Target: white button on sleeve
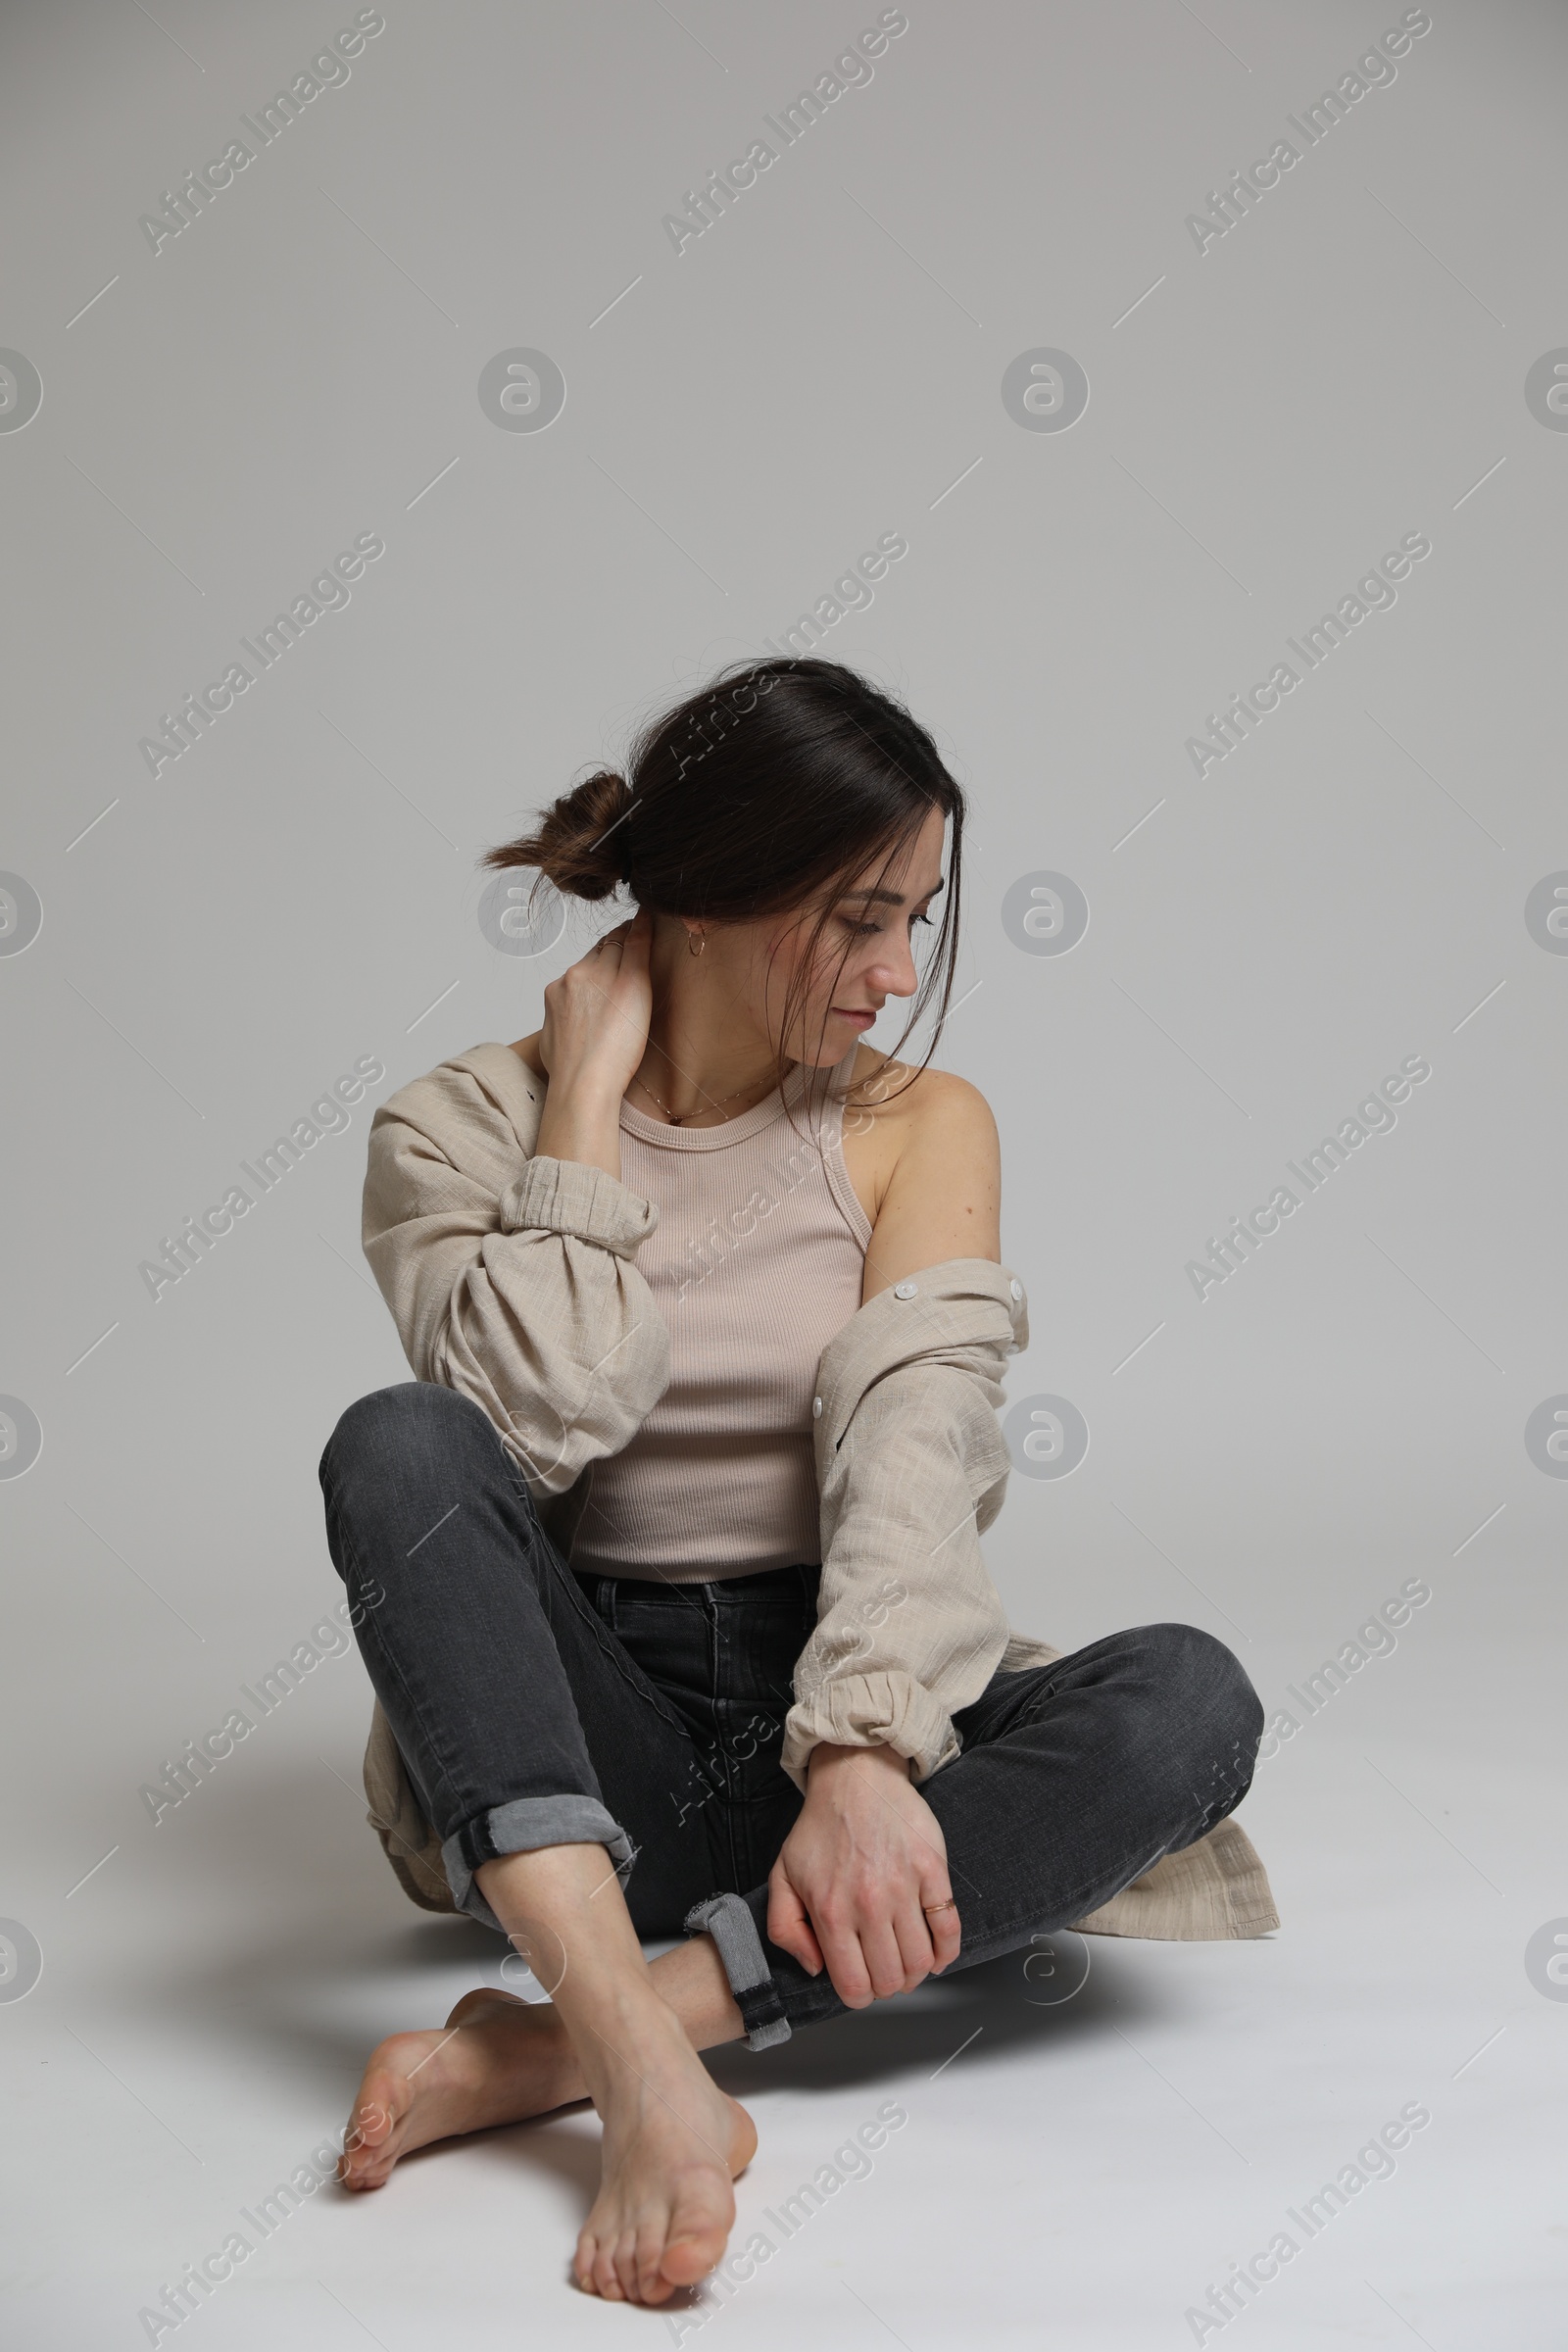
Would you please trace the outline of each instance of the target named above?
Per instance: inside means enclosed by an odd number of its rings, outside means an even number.
[[[1020,1280],[1015,1277],[1009,1283],[1010,1294],[1014,1300],[1021,1300],[1023,1294],[1023,1288]]]
[[[911,1281],[905,1281],[895,1286],[894,1296],[902,1299],[906,1299],[917,1295],[917,1285]]]
[[[822,1398],[818,1396],[813,1400],[812,1408],[813,1418],[820,1418],[823,1410]]]

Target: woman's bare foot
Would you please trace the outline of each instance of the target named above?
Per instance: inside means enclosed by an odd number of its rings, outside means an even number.
[[[462,1997],[442,2030],[396,2034],[381,2043],[369,2059],[352,2111],[337,2177],[349,2189],[372,2189],[384,2184],[399,2157],[434,2140],[523,2120],[588,2096],[587,2084],[559,2016],[549,2004],[529,2004],[505,1991],[479,1987]]]
[[[481,1864],[474,1877],[494,1915],[552,1997],[531,2005],[495,1990],[475,1990],[456,2005],[445,2032],[394,2035],[380,2045],[366,2071],[345,2142],[339,2177],[353,2189],[381,2186],[401,2154],[430,2141],[537,2116],[588,2094],[604,2124],[602,2184],[579,2238],[572,2271],[580,2288],[608,2298],[658,2304],[716,2267],[736,2216],[732,2181],[754,2155],[758,2138],[749,2115],[712,2082],[697,2049],[739,2037],[746,2031],[712,1939],[698,1936],[648,1966],[607,1848],[587,1840],[511,1852]]]
[[[714,2083],[695,2052],[676,2014],[652,1990],[629,2001],[612,2042],[601,2034],[592,2067],[595,2104],[605,2124],[602,2185],[578,2240],[572,2272],[580,2288],[609,2298],[661,2304],[679,2286],[695,2284],[718,2264],[736,2214],[731,2180],[748,2165],[757,2147],[757,2131],[745,2109]]]
[[[656,2304],[706,2276],[719,2261],[736,2213],[731,2182],[756,2153],[757,2133],[749,2114],[711,2081],[673,2010],[651,1988],[633,1998],[612,2042],[598,2035],[595,2101],[605,2125],[601,2188],[578,2240],[572,2275],[585,2292]],[[460,1999],[443,2029],[393,2034],[372,2053],[354,2104],[337,2177],[351,2190],[370,2190],[383,2185],[400,2157],[433,2141],[528,2119],[589,2096],[589,2085],[558,2014],[550,2003],[529,2004],[505,1991],[480,1987]]]

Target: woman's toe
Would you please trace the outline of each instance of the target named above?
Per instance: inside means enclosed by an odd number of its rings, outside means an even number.
[[[638,2240],[636,2230],[626,2230],[616,2241],[613,2252],[613,2261],[616,2278],[623,2296],[630,2302],[640,2299],[640,2285],[637,2256]]]
[[[638,2230],[635,2246],[635,2263],[638,2296],[644,2303],[653,2303],[664,2301],[672,2289],[670,2282],[662,2274],[661,2264],[667,2240],[665,2227],[661,2223],[648,2222]]]
[[[677,2211],[660,2267],[664,2279],[672,2285],[693,2285],[705,2278],[722,2257],[728,2231],[713,2223],[710,2217],[683,2216]]]

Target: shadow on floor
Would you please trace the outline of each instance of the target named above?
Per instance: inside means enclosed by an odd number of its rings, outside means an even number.
[[[910,2071],[932,2075],[950,2063],[967,2064],[1025,2048],[1036,2050],[1108,2034],[1110,2017],[1127,2026],[1159,2010],[1158,1994],[1141,1985],[1122,1954],[1104,1955],[1104,1939],[1062,1935],[1057,1943],[1064,1962],[1088,1948],[1089,1972],[1079,1990],[1068,1999],[1050,2003],[1039,1998],[1040,1985],[1024,1976],[1022,1951],[928,1982],[913,1992],[794,2032],[789,2041],[759,2052],[731,2044],[708,2053],[709,2070],[736,2097],[772,2089],[821,2090],[854,2086]]]
[[[208,1891],[232,1882],[241,1934],[187,1943],[185,1984],[145,1988],[163,2015],[174,2000],[189,2030],[211,2033],[228,2071],[245,2057],[351,2090],[374,2041],[397,2027],[435,2026],[468,1984],[500,1984],[503,1941],[473,1920],[422,1913],[403,1895],[368,1824],[360,1791],[334,1776],[332,1765],[283,1764],[265,1775],[230,1777],[222,1805],[188,1823],[184,1867],[203,1874]],[[1110,2016],[1131,2030],[1165,2007],[1163,1984],[1138,1942],[1065,1933],[1061,1963],[1073,1981],[1073,1955],[1088,1957],[1088,1978],[1070,1998],[1053,2001],[1047,1968],[1023,1950],[927,1983],[916,1991],[797,2032],[788,2042],[759,2053],[731,2044],[708,2053],[711,2073],[733,2096],[866,2084],[908,2070],[934,2074],[975,2035],[961,2062],[1110,2033]],[[240,2051],[235,2048],[235,2021],[244,2020]],[[391,1999],[399,1980],[408,1997]]]

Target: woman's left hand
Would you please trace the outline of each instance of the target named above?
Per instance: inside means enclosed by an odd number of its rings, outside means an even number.
[[[860,1748],[821,1744],[811,1752],[806,1802],[769,1875],[768,1937],[814,1976],[825,1966],[836,1991],[852,2010],[916,1986],[928,1973],[941,1973],[958,1953],[961,1933],[947,1868],[945,1840],[935,1814],[909,1781],[906,1760],[886,1747]]]

